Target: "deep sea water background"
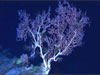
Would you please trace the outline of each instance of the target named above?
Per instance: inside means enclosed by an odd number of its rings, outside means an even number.
[[[83,41],[83,45],[80,47],[75,48],[73,52],[68,56],[64,56],[62,62],[56,62],[58,63],[52,62],[52,68],[50,73],[53,74],[53,73],[62,74],[100,74],[100,41],[99,43],[100,35],[100,1],[75,1],[73,2],[69,2],[74,6],[75,6],[83,11],[87,11],[87,16],[91,17],[90,18],[90,23],[91,21],[90,27],[88,27],[86,28],[86,32]],[[21,9],[23,9],[27,12],[31,14],[31,18],[35,18],[36,15],[43,10],[48,10],[49,5],[50,6],[52,11],[52,18],[55,15],[54,10],[57,6],[58,1],[36,1],[13,1],[15,2],[9,1],[0,1],[0,45],[4,46],[3,47],[3,51],[6,48],[10,49],[9,50],[13,55],[14,56],[19,56],[24,52],[22,47],[24,43],[25,42],[16,42],[16,29],[19,22],[18,15],[17,11]]]

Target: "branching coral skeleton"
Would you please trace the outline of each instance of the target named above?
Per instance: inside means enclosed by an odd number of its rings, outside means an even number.
[[[48,12],[44,11],[40,14],[38,14],[34,20],[33,20],[29,18],[29,14],[26,14],[26,12],[22,10],[19,11],[20,22],[18,27],[17,30],[17,38],[18,40],[22,40],[26,41],[28,37],[31,37],[32,39],[33,44],[32,45],[34,48],[34,54],[36,53],[35,48],[38,47],[40,48],[40,55],[43,60],[43,62],[40,67],[41,67],[41,74],[48,74],[51,68],[51,62],[53,61],[57,62],[59,57],[57,56],[62,55],[69,55],[72,51],[73,48],[81,45],[84,34],[84,27],[86,27],[89,23],[89,18],[85,15],[87,14],[82,13],[82,11],[77,9],[76,8],[71,6],[67,1],[64,1],[62,4],[59,0],[58,8],[56,9],[55,10],[57,14],[54,18],[51,18],[50,12],[51,9],[49,8]],[[45,47],[43,43],[46,42],[47,45],[45,49]]]

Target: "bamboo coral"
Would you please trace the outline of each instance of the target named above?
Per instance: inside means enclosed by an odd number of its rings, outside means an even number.
[[[40,55],[43,60],[43,64],[42,62],[41,66],[44,74],[48,74],[51,68],[51,62],[54,61],[58,61],[58,59],[57,59],[59,55],[67,55],[71,53],[73,48],[79,46],[82,42],[82,41],[84,34],[84,27],[89,24],[89,19],[86,15],[86,14],[82,13],[82,11],[75,8],[77,7],[72,7],[69,3],[65,1],[62,4],[59,0],[58,8],[55,9],[55,12],[58,14],[53,18],[51,18],[50,15],[51,9],[49,8],[48,12],[44,11],[40,14],[38,14],[34,20],[32,20],[29,18],[29,14],[28,14],[24,11],[23,10],[19,11],[20,22],[17,29],[17,37],[19,40],[23,40],[26,41],[27,37],[31,37],[33,43],[32,46],[34,47],[34,51],[36,47],[39,47],[40,49]],[[85,15],[82,15],[83,14]],[[35,51],[34,52],[35,54]]]

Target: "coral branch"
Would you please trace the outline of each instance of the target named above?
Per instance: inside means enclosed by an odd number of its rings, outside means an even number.
[[[76,7],[72,7],[67,1],[64,1],[63,3],[59,1],[58,8],[55,9],[55,11],[57,15],[53,18],[50,17],[50,7],[48,11],[49,12],[44,11],[40,14],[38,14],[34,20],[32,20],[29,18],[29,14],[26,14],[26,12],[21,10],[20,12],[19,10],[20,21],[19,25],[17,29],[17,37],[19,40],[23,40],[23,38],[25,42],[29,36],[30,37],[32,38],[32,48],[33,46],[35,50],[36,47],[39,47],[40,49],[40,55],[43,60],[43,62],[40,67],[42,68],[42,73],[47,74],[48,74],[51,68],[51,62],[53,61],[57,62],[59,57],[59,55],[69,55],[72,51],[73,48],[81,45],[83,37],[84,37],[84,27],[86,27],[89,23],[89,19],[86,15],[86,12],[85,14],[80,10],[76,9]],[[32,55],[31,53],[30,57]]]

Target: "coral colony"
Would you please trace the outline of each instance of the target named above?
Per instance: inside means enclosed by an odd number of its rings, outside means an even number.
[[[59,1],[58,8],[55,9],[55,13],[56,13],[55,17],[51,18],[50,12],[51,14],[51,9],[49,8],[47,12],[45,11],[37,15],[35,19],[30,19],[30,15],[28,14],[23,10],[18,11],[20,22],[17,29],[17,38],[20,42],[21,40],[25,41],[29,38],[30,38],[32,42],[31,47],[31,52],[29,56],[26,54],[22,54],[21,58],[22,62],[24,65],[28,63],[29,63],[28,58],[31,57],[35,57],[36,50],[40,49],[38,50],[39,54],[43,61],[39,67],[39,71],[38,69],[37,73],[42,74],[48,74],[50,72],[51,68],[51,63],[52,61],[56,62],[59,61],[59,56],[69,55],[72,51],[72,49],[76,47],[81,45],[82,44],[82,40],[84,36],[84,27],[86,27],[89,23],[89,19],[86,15],[86,13],[82,13],[82,11],[77,9],[77,8],[70,5],[69,2],[66,1],[62,2]],[[24,67],[27,69],[25,70],[29,70],[32,69],[32,65],[28,67]],[[37,48],[39,49],[36,49]]]

